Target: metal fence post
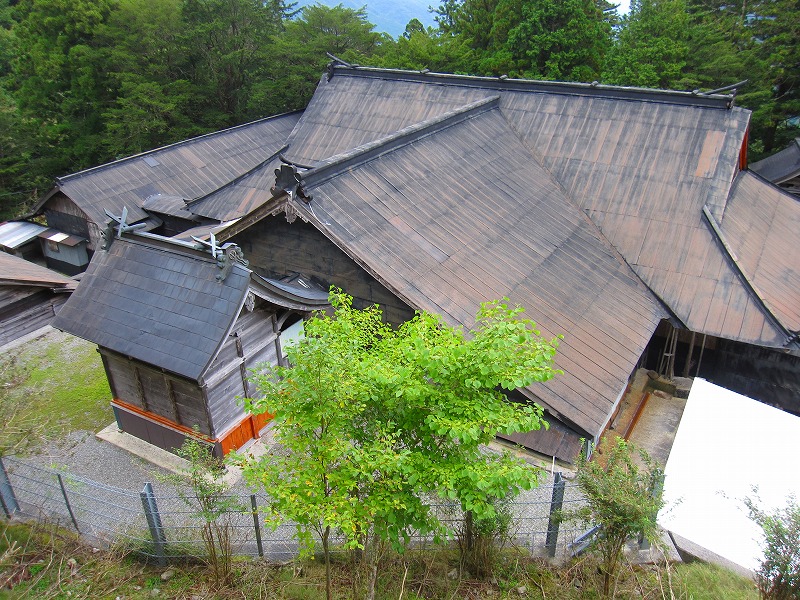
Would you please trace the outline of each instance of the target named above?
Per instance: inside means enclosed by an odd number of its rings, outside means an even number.
[[[559,512],[562,510],[565,488],[565,482],[560,471],[555,474],[548,523],[548,528],[545,546],[550,557],[555,557],[559,530],[560,518]]]
[[[7,518],[11,518],[13,514],[20,511],[20,508],[16,498],[5,466],[0,456],[0,503]]]
[[[653,474],[653,488],[651,492],[652,497],[655,498],[659,497],[663,492],[663,490],[665,475],[663,471],[659,470]],[[645,537],[644,532],[640,532],[638,542],[641,550],[648,550],[651,545],[649,540]],[[651,516],[655,522],[657,518],[657,514]]]
[[[155,555],[159,566],[166,566],[165,546],[167,542],[157,505],[155,496],[151,482],[144,483],[144,488],[140,494],[141,499],[149,529],[153,540]]]
[[[253,493],[250,497],[251,501],[252,513],[255,532],[257,546],[259,557],[263,558],[264,554],[261,535],[259,518],[256,499],[256,497]]]
[[[57,473],[57,479],[70,517],[75,528],[78,533],[81,533],[74,513],[70,504],[61,473]]]

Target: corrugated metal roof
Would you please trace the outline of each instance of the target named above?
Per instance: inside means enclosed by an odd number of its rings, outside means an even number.
[[[65,194],[94,222],[102,227],[108,220],[104,211],[120,214],[124,206],[128,209],[128,222],[133,223],[148,218],[142,206],[147,198],[159,194],[190,199],[203,196],[223,186],[263,161],[281,148],[290,132],[299,119],[299,112],[269,118],[195,138],[57,179],[57,188],[38,205],[37,210],[41,210],[51,195],[59,190]]]
[[[37,235],[39,238],[54,242],[66,246],[73,247],[87,242],[87,240],[78,236],[67,234],[51,228],[49,228]]]
[[[365,147],[366,162],[359,163],[354,151],[304,174],[302,179],[313,198],[304,216],[412,307],[441,314],[449,323],[471,326],[480,302],[506,296],[525,307],[547,337],[564,334],[556,361],[565,374],[530,389],[552,413],[594,436],[602,430],[627,382],[628,377],[665,312],[576,206],[523,146],[498,109],[490,106],[460,121],[443,123],[435,132],[411,127],[406,145],[393,138],[394,150],[374,155]]]
[[[22,221],[14,221],[0,224],[0,247],[5,248],[10,250],[14,250],[38,237],[39,234],[47,230],[47,227],[34,223]]]

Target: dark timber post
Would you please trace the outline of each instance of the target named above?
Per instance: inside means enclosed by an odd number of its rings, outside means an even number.
[[[259,557],[263,558],[264,555],[260,529],[259,516],[257,506],[256,497],[254,494],[250,496],[255,533],[257,546]]]
[[[11,518],[13,514],[20,511],[20,508],[16,498],[6,469],[1,456],[0,458],[0,503],[7,518]]]
[[[143,490],[140,494],[141,499],[148,525],[154,544],[155,557],[159,566],[166,566],[165,548],[166,544],[166,538],[157,505],[151,482],[146,482]]]
[[[554,480],[553,489],[548,522],[548,528],[546,540],[546,549],[550,557],[555,557],[559,530],[560,516],[558,513],[562,508],[565,489],[565,481],[562,476],[561,472],[556,472]]]

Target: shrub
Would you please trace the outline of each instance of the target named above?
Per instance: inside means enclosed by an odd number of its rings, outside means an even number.
[[[632,537],[641,534],[652,542],[658,542],[657,514],[663,505],[662,490],[663,472],[643,450],[638,450],[621,438],[605,447],[606,467],[595,461],[591,461],[583,454],[578,458],[577,480],[587,499],[587,506],[571,516],[600,526],[593,543],[594,550],[600,555],[604,596],[609,597],[613,592],[612,584],[616,579],[626,541]],[[640,465],[634,458],[638,454]]]
[[[745,500],[751,519],[762,528],[764,535],[764,558],[756,573],[756,583],[762,598],[772,600],[787,600],[800,598],[800,507],[793,496],[789,496],[786,505],[770,512],[761,508],[755,500],[749,498]]]

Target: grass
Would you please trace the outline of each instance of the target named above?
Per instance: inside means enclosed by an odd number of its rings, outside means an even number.
[[[0,376],[2,380],[0,391],[0,407],[5,415],[14,414],[20,427],[12,432],[18,434],[23,430],[35,439],[29,440],[35,445],[49,437],[60,436],[73,431],[84,430],[96,431],[114,420],[110,405],[111,395],[101,360],[95,345],[65,333],[54,330],[0,356]]]
[[[143,564],[119,550],[97,550],[80,542],[72,533],[47,524],[0,524],[0,599],[111,599],[180,598],[278,600],[321,600],[325,598],[324,565],[318,560],[271,564],[261,561],[243,560],[235,562],[233,583],[226,586],[213,586],[206,569],[199,564],[162,567]],[[602,582],[595,559],[586,557],[558,567],[515,550],[503,551],[493,580],[477,580],[459,572],[457,553],[444,549],[410,552],[403,556],[391,554],[383,561],[376,590],[376,600],[403,599],[409,600],[528,599],[588,600],[600,598]],[[727,570],[701,563],[672,565],[668,576],[664,566],[629,566],[623,569],[616,598],[622,600],[647,598],[677,600],[758,600],[754,583]],[[334,598],[343,600],[353,598],[353,569],[343,554],[334,557]],[[173,571],[166,581],[161,578],[164,571]]]
[[[717,600],[723,598],[727,600],[747,600],[759,598],[754,582],[746,578],[737,576],[733,573],[716,565],[699,562],[680,564],[675,569],[679,584],[686,593],[684,597],[694,600]]]

